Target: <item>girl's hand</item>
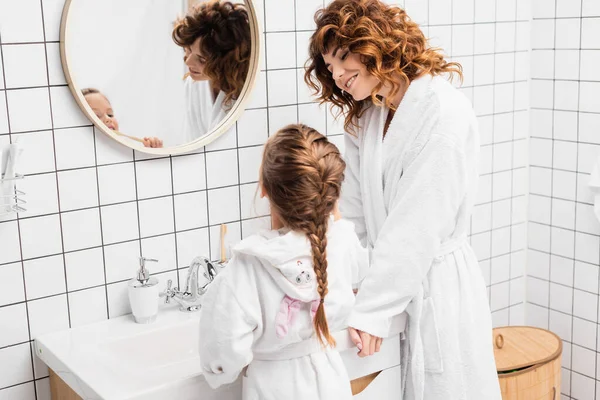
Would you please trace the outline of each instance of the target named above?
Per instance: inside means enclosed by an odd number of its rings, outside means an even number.
[[[143,139],[143,143],[145,147],[158,148],[162,148],[163,146],[163,141],[156,137],[144,137]]]
[[[358,354],[360,358],[373,355],[375,353],[380,351],[381,345],[383,339],[369,334],[351,327],[350,326],[349,331],[352,340],[359,350]]]

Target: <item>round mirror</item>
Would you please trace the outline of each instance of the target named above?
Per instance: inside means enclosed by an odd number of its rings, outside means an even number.
[[[99,130],[128,147],[151,154],[176,154],[198,149],[219,137],[239,118],[256,79],[259,66],[259,26],[252,2],[238,0],[66,0],[61,23],[61,59],[70,89],[78,105]]]

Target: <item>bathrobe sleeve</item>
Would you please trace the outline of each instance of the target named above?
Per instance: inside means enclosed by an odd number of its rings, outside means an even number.
[[[202,372],[207,382],[213,389],[222,385],[234,382],[245,367],[251,362],[253,357],[252,348],[255,338],[254,332],[257,327],[260,316],[260,306],[258,302],[258,297],[251,293],[247,296],[236,289],[235,275],[244,273],[231,264],[236,262],[234,257],[226,269],[209,285],[209,289],[204,296],[200,320],[199,339],[199,348]],[[256,291],[255,286],[251,282],[247,282],[247,291]]]
[[[360,162],[358,144],[358,138],[354,137],[349,134],[345,134],[345,144],[344,159],[346,163],[345,178],[342,187],[342,192],[340,202],[340,212],[343,218],[347,219],[354,223],[356,232],[362,244],[366,245],[367,236],[364,215],[363,206],[361,198],[360,177]]]
[[[356,235],[352,235],[352,250],[350,256],[350,262],[352,274],[352,283],[353,289],[358,289],[360,286],[368,271],[369,267],[369,260],[368,251],[361,243]]]
[[[414,146],[408,154],[408,160],[400,176],[393,182],[397,187],[391,200],[387,217],[372,250],[370,269],[361,286],[356,299],[355,307],[349,319],[349,326],[353,327],[379,337],[386,337],[389,331],[391,319],[404,311],[413,297],[417,294],[439,248],[442,240],[449,238],[455,229],[457,216],[466,193],[468,176],[465,168],[466,158],[463,150],[448,137],[433,133],[421,146]]]

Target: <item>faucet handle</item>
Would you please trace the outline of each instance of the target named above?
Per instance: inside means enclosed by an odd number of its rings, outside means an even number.
[[[213,264],[218,262],[213,261],[212,262],[207,259],[206,259],[206,267],[204,273],[203,271],[203,276],[210,282],[212,282],[216,276],[217,275],[217,271]]]
[[[159,297],[165,297],[165,304],[169,304],[172,296],[173,298],[175,294],[175,290],[171,289],[172,284],[172,280],[170,278],[167,282],[167,287],[164,292],[159,293]]]

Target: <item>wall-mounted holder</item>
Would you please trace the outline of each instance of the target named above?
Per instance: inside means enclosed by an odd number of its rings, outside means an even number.
[[[24,179],[24,175],[16,174],[13,178],[4,178],[4,174],[0,178],[0,218],[12,214],[26,211],[28,210],[20,205],[28,203],[23,198],[27,193],[17,189],[14,181],[16,181]],[[4,189],[6,188],[10,188],[5,193]]]

